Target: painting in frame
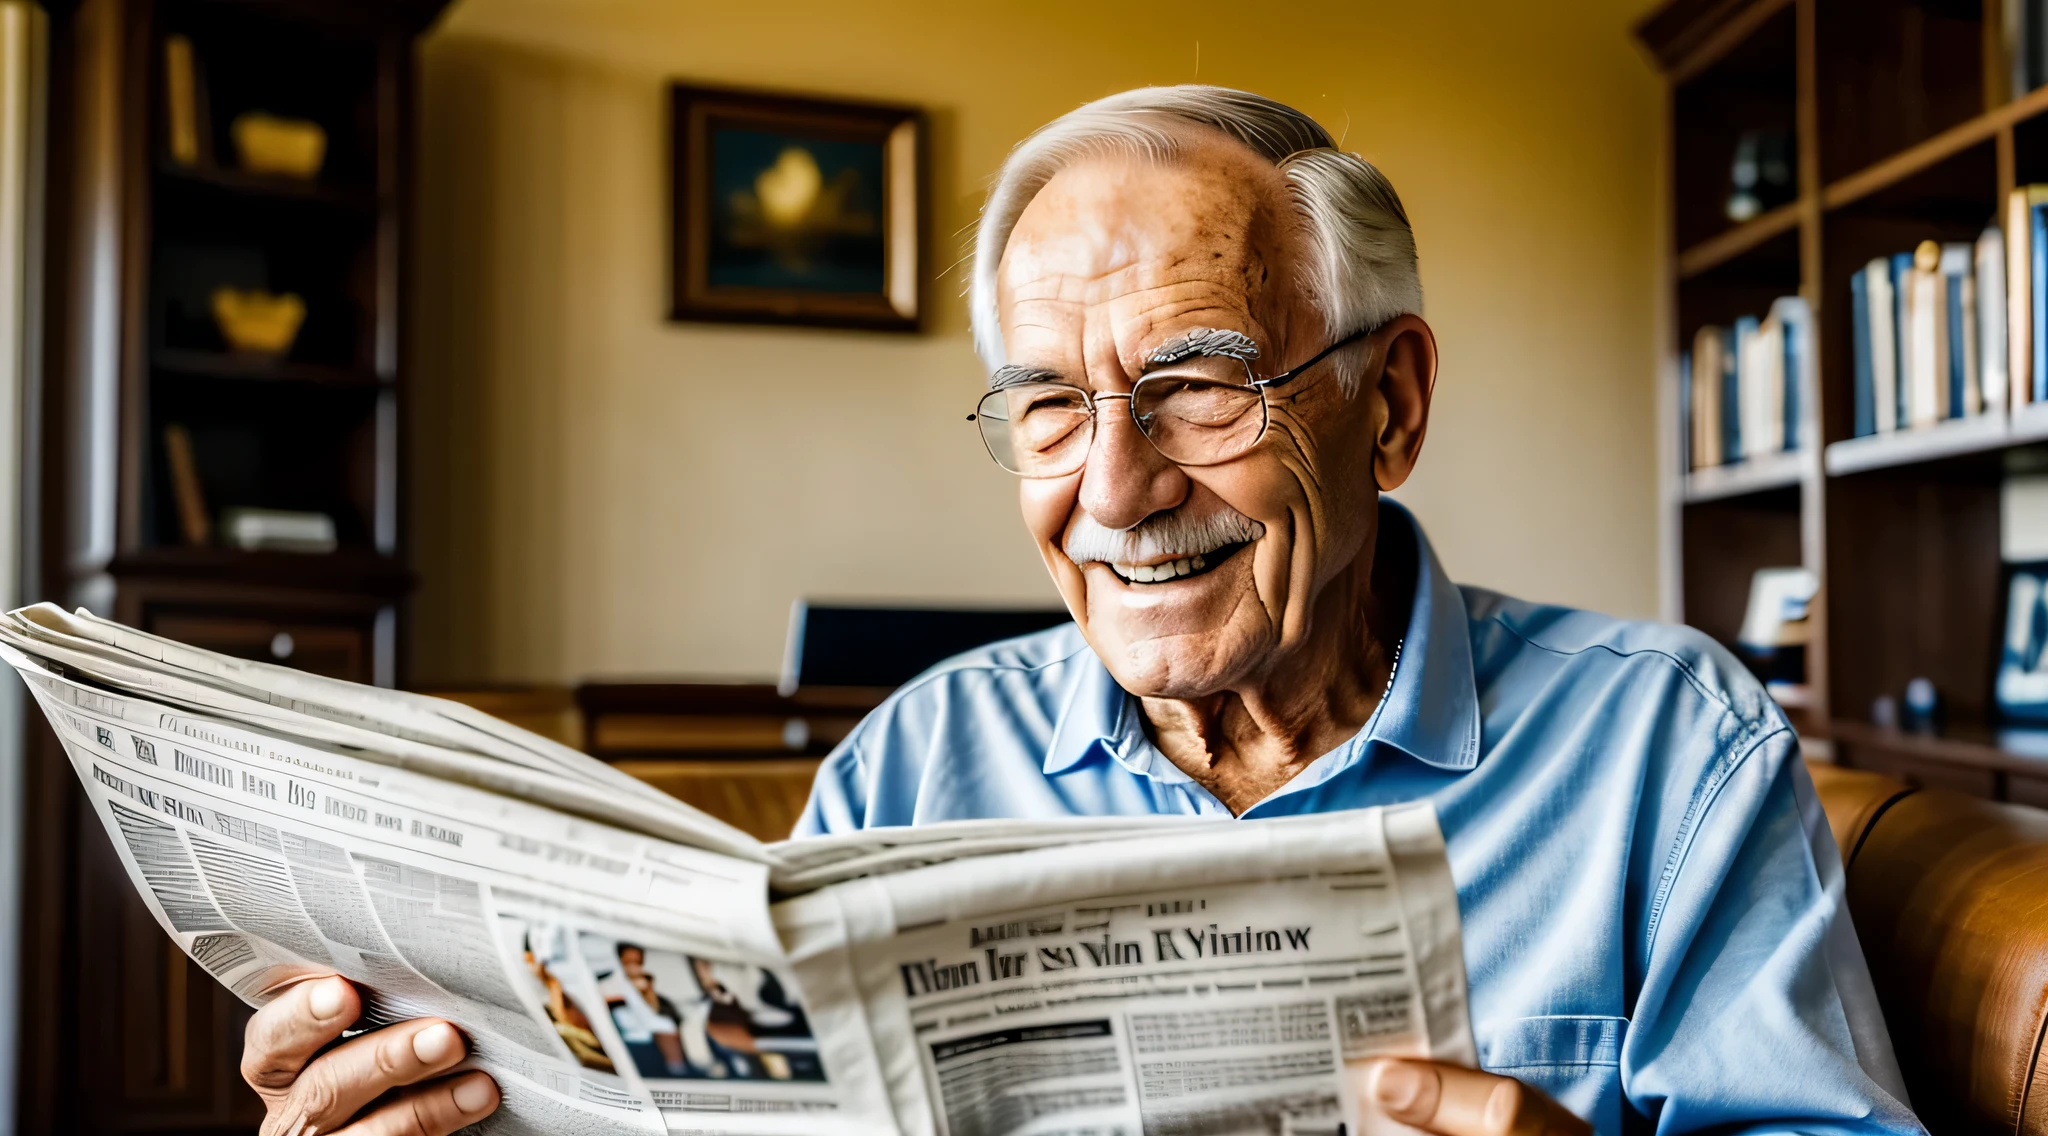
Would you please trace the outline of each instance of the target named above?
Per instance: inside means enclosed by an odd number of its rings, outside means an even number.
[[[672,86],[673,185],[674,199],[670,319],[915,331],[922,317],[925,120],[916,108],[681,85]]]

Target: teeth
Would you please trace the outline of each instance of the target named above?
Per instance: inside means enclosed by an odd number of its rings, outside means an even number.
[[[1200,554],[1152,565],[1112,564],[1112,568],[1121,576],[1132,582],[1139,583],[1162,582],[1193,574],[1208,567],[1205,556]]]

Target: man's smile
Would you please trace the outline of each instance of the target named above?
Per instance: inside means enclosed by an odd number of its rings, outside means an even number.
[[[1218,567],[1241,550],[1249,546],[1250,541],[1240,541],[1224,545],[1211,551],[1147,564],[1110,563],[1106,566],[1125,584],[1163,584],[1204,574]]]

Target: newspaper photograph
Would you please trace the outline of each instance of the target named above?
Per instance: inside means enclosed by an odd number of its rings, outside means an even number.
[[[1433,810],[1424,804],[1252,822],[1172,818],[974,821],[764,844],[689,807],[586,756],[455,705],[218,656],[44,604],[0,617],[0,653],[22,676],[49,721],[142,901],[178,946],[245,1002],[259,1007],[298,981],[339,973],[363,990],[363,1031],[418,1017],[447,1018],[469,1036],[470,1062],[499,1082],[501,1107],[473,1130],[504,1134],[703,1133],[1159,1134],[1376,1132],[1351,1097],[1345,1064],[1384,1053],[1473,1062],[1455,894]]]

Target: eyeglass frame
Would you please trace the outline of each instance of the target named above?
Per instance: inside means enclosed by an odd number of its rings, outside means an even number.
[[[1185,462],[1164,453],[1138,420],[1133,400],[1139,385],[1152,378],[1165,376],[1144,375],[1128,392],[1095,392],[1076,384],[1060,382],[1044,384],[1068,386],[1079,393],[1089,410],[1091,435],[1100,418],[1096,403],[1103,400],[1121,400],[1126,402],[1134,427],[1156,451],[1177,465],[1200,468],[1228,463],[1257,448],[1271,424],[1270,391],[1293,381],[1337,351],[1373,334],[1384,324],[1359,328],[1333,342],[1296,367],[1266,379],[1256,379],[1251,358],[1233,356],[1244,366],[1247,377],[1246,387],[1260,393],[1262,419],[1259,435],[1238,452],[1212,462]],[[1059,474],[1033,475],[1011,470],[997,458],[984,430],[978,432],[986,450],[999,467],[1015,476],[1044,480],[1071,475],[1082,467]],[[980,415],[980,406],[990,395],[1008,388],[995,388],[981,396],[966,420],[973,423]]]

